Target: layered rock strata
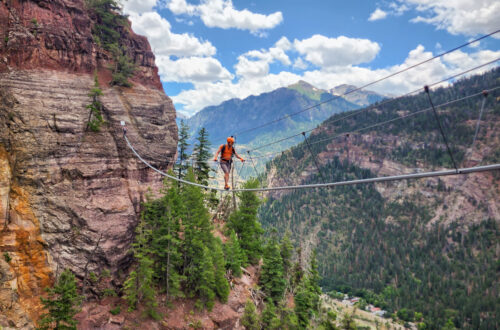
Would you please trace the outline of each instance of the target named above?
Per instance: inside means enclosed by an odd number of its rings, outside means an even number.
[[[136,35],[126,27],[121,30],[121,44],[127,46],[127,53],[136,65],[132,88],[110,87],[109,54],[96,45],[91,32],[93,21],[84,5],[84,0],[48,0],[26,1],[7,0],[0,3],[0,259],[0,327],[30,328],[41,314],[39,297],[64,268],[69,268],[81,279],[89,272],[101,273],[106,268],[119,280],[124,276],[131,261],[129,252],[142,202],[148,190],[157,191],[162,185],[162,177],[136,159],[125,143],[120,122],[126,121],[130,141],[143,156],[160,169],[167,170],[175,156],[177,143],[177,129],[173,104],[163,91],[154,61],[154,57],[146,38]],[[103,93],[100,98],[104,123],[98,133],[88,130],[91,99],[88,92],[94,87],[94,72],[97,72]]]
[[[0,227],[4,228],[0,240],[0,251],[9,251],[14,261],[11,265],[16,276],[27,276],[27,286],[37,288],[26,293],[36,296],[42,287],[47,285],[50,271],[69,267],[80,277],[84,276],[85,265],[90,261],[88,270],[98,273],[105,268],[116,274],[127,267],[130,260],[128,256],[141,203],[148,188],[158,189],[162,183],[160,176],[137,160],[127,147],[123,138],[120,121],[127,121],[129,139],[144,156],[159,167],[166,168],[170,165],[164,160],[175,155],[177,131],[172,104],[162,91],[137,85],[130,89],[104,88],[102,99],[105,123],[98,133],[87,130],[90,98],[87,94],[94,84],[92,76],[71,74],[53,71],[16,71],[0,74],[2,105],[0,117],[0,147],[4,149],[2,160],[3,183],[0,192]],[[31,253],[39,253],[41,257],[35,261],[25,257]],[[17,266],[16,260],[24,260],[26,267]],[[48,255],[41,249],[44,244]],[[33,246],[40,248],[34,252]]]
[[[40,0],[34,1],[6,0],[0,2],[0,71],[4,71],[10,68],[35,69],[41,68],[84,73],[92,73],[97,69],[102,76],[103,80],[111,80],[109,70],[102,70],[109,65],[110,57],[108,53],[98,46],[92,34],[93,19],[86,8],[84,0]],[[125,47],[128,55],[136,65],[136,72],[131,81],[162,90],[154,55],[146,38],[135,34],[128,28],[122,28],[120,32],[121,36],[121,42]]]

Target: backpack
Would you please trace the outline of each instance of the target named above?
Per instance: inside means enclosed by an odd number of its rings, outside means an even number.
[[[228,144],[224,144],[223,146],[222,144],[221,155],[221,159],[223,159],[222,157],[224,153],[225,149],[227,145]],[[229,162],[232,162],[232,158],[233,158],[236,151],[233,145],[232,149],[231,160],[230,158]]]

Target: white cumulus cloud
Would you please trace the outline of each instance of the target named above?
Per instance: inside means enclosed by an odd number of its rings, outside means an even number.
[[[186,57],[175,60],[171,60],[169,56],[158,56],[156,60],[160,75],[163,82],[212,82],[222,80],[231,80],[233,77],[229,71],[223,67],[219,61],[211,57]]]
[[[184,91],[172,98],[175,103],[183,105],[183,111],[187,114],[193,114],[206,106],[218,104],[232,98],[244,98],[252,95],[256,95],[295,83],[299,80],[306,80],[318,88],[329,89],[342,84],[351,84],[357,86],[361,86],[382,78],[435,56],[431,51],[427,51],[422,45],[418,45],[415,49],[411,50],[405,60],[400,64],[378,69],[373,69],[351,65],[345,65],[306,71],[300,74],[285,71],[275,74],[247,74],[234,81],[229,80],[199,84],[195,84],[193,89]],[[483,50],[471,53],[458,51],[426,63],[416,68],[382,81],[369,87],[369,89],[384,94],[399,95],[421,88],[425,85],[436,82],[500,57],[500,51]],[[477,74],[490,69],[494,66],[490,65],[471,72],[469,74]],[[443,82],[441,86],[446,86],[449,82]],[[295,61],[299,61],[299,56]]]
[[[261,30],[271,29],[280,24],[283,20],[283,16],[281,12],[277,12],[267,15],[252,12],[247,9],[239,10],[235,9],[231,0],[202,0],[199,5],[188,4],[186,0],[167,0],[167,7],[176,15],[184,14],[192,16],[199,16],[205,25],[209,27],[216,27],[225,29],[234,28],[242,30],[247,30],[258,35],[262,34]]]
[[[291,65],[291,61],[286,52],[292,48],[292,43],[285,37],[283,37],[275,43],[275,45],[267,50],[253,50],[239,56],[238,58],[238,62],[235,66],[237,76],[250,77],[260,77],[269,74],[269,65],[275,61],[278,61],[287,66]]]
[[[378,8],[373,12],[372,12],[369,18],[367,19],[370,21],[374,21],[384,19],[386,18],[388,14],[384,11]]]
[[[153,9],[157,4],[157,0],[122,0],[122,4],[124,12],[127,13],[134,13],[141,14],[147,12],[154,10]]]
[[[190,34],[185,33],[179,34],[171,32],[171,24],[164,18],[159,15],[156,11],[152,11],[157,4],[155,0],[149,0],[142,2],[135,0],[128,0],[124,6],[124,12],[129,15],[132,25],[133,30],[138,34],[146,36],[155,54],[156,60],[156,64],[159,69],[159,73],[162,81],[191,82],[212,82],[221,80],[232,79],[233,77],[229,71],[223,67],[219,61],[212,56],[216,54],[216,48],[208,41],[204,41]]]
[[[471,36],[493,32],[499,28],[500,16],[500,1],[496,0],[476,0],[472,1],[468,0],[398,0],[398,3],[392,3],[388,6],[391,13],[397,15],[412,9],[417,11],[418,15],[410,20],[411,22],[418,23],[425,23],[433,25],[439,29],[443,29],[454,35],[462,35]],[[500,38],[498,34],[494,38]]]
[[[313,64],[322,68],[328,68],[365,63],[373,60],[380,50],[380,47],[378,43],[365,39],[349,38],[344,36],[340,36],[336,38],[330,38],[320,35],[315,35],[310,38],[302,40],[295,40],[294,43],[295,48],[300,54],[305,55],[305,59]]]

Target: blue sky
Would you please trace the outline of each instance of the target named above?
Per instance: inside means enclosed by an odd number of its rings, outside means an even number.
[[[129,15],[134,32],[148,37],[154,53],[166,94],[171,97],[178,111],[186,115],[192,115],[206,106],[215,105],[234,97],[241,98],[266,92],[304,80],[320,88],[327,89],[346,83],[360,86],[473,39],[473,38],[500,29],[500,0],[404,0],[372,1],[364,0],[338,1],[258,0],[254,1],[234,0],[123,0],[124,12]],[[500,57],[500,33],[490,38],[370,88],[381,93],[395,95],[409,91],[486,62]]]

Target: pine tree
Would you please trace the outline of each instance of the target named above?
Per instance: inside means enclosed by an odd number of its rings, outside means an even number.
[[[280,329],[281,325],[280,319],[277,317],[276,310],[274,303],[271,299],[267,299],[264,310],[262,311],[261,318],[261,325],[262,329]]]
[[[155,274],[158,284],[163,285],[166,291],[167,297],[174,297],[182,295],[180,288],[183,278],[179,272],[182,263],[181,240],[179,236],[180,230],[180,219],[183,213],[183,207],[178,188],[174,184],[169,188],[165,182],[164,196],[156,201],[145,204],[145,218],[147,222],[152,230],[152,238],[150,246],[154,261]]]
[[[81,300],[81,296],[78,296],[75,278],[74,274],[67,268],[60,276],[56,285],[52,288],[47,288],[48,298],[40,298],[43,305],[49,312],[41,316],[40,329],[76,329],[77,321],[73,318],[78,312],[77,306]]]
[[[199,295],[203,304],[209,308],[213,305],[213,300],[215,296],[214,289],[215,289],[214,268],[212,256],[207,247],[212,247],[213,241],[212,229],[208,212],[204,204],[204,196],[199,187],[189,185],[184,188],[181,194],[184,204],[184,214],[182,219],[182,223],[184,231],[184,239],[183,243],[184,259],[183,267],[186,278],[186,288],[190,293]],[[189,168],[186,179],[193,182],[195,181],[193,170]]]
[[[299,328],[299,324],[297,316],[294,311],[293,309],[289,308],[286,307],[286,302],[283,302],[279,304],[279,313],[281,321],[281,328],[283,329],[290,330],[294,330]]]
[[[175,167],[178,174],[178,178],[180,179],[184,178],[186,172],[189,166],[186,162],[188,161],[189,156],[187,152],[189,146],[188,142],[189,138],[189,127],[184,120],[181,120],[179,133],[178,146],[178,163]]]
[[[302,253],[301,248],[298,248],[297,251],[298,259],[293,266],[291,273],[290,286],[291,284],[291,290],[293,293],[298,286],[299,286],[302,281],[304,275],[304,271],[301,266],[302,262]]]
[[[288,230],[281,241],[280,248],[280,253],[283,261],[284,273],[287,274],[287,278],[292,266],[292,262],[291,257],[292,259],[293,246],[290,239],[290,233]]]
[[[245,305],[244,313],[241,320],[243,326],[248,330],[260,330],[260,327],[257,313],[256,312],[256,308],[254,304],[251,300],[247,300],[246,304]]]
[[[261,236],[263,232],[257,216],[258,209],[260,202],[255,192],[245,191],[240,194],[240,202],[239,209],[230,216],[226,227],[235,231],[239,238],[241,248],[243,249],[249,262],[252,264],[256,264],[260,259],[262,252]],[[243,186],[245,188],[255,188],[259,186],[259,180],[253,179],[246,182]]]
[[[227,300],[230,290],[229,284],[225,276],[226,271],[224,255],[222,247],[222,243],[220,238],[214,239],[213,250],[214,273],[215,283],[215,290],[218,296],[223,303],[227,302]]]
[[[283,265],[278,244],[275,239],[271,239],[266,245],[263,257],[262,273],[259,281],[262,288],[268,297],[272,298],[274,302],[280,301],[283,297],[286,286],[286,282],[284,278]]]
[[[232,274],[236,277],[241,277],[242,273],[241,267],[246,264],[246,256],[240,246],[239,241],[234,230],[231,230],[230,235],[229,241],[225,244],[226,258],[226,267],[231,270]]]
[[[193,153],[194,158],[195,162],[194,167],[194,171],[197,181],[203,185],[207,185],[210,174],[211,169],[208,162],[212,155],[210,151],[210,143],[208,139],[208,134],[205,128],[203,126],[199,131],[195,141],[197,141],[194,146]]]
[[[136,230],[137,233],[136,240],[133,245],[134,251],[134,256],[138,263],[136,269],[130,273],[128,279],[124,282],[125,297],[129,305],[129,310],[134,310],[139,302],[146,306],[146,311],[148,315],[155,319],[160,318],[156,310],[157,304],[155,298],[153,261],[150,256],[151,252],[148,247],[151,241],[152,232],[147,227],[143,216]]]
[[[295,312],[297,316],[300,327],[304,329],[308,327],[311,316],[315,307],[314,302],[315,297],[313,293],[308,289],[307,284],[303,282],[301,286],[299,286],[298,290],[295,296]]]
[[[213,308],[215,296],[214,288],[215,286],[214,269],[211,254],[207,247],[203,247],[203,253],[198,270],[200,275],[199,278],[199,282],[196,287],[196,290],[202,303],[197,305],[201,309],[202,305],[206,306],[210,310]]]
[[[322,292],[321,288],[319,285],[321,278],[319,274],[318,268],[317,257],[317,251],[313,249],[313,253],[312,253],[308,271],[309,273],[307,277],[307,282],[308,280],[307,286],[308,290],[315,296],[313,302],[316,307],[319,301],[319,298]]]

